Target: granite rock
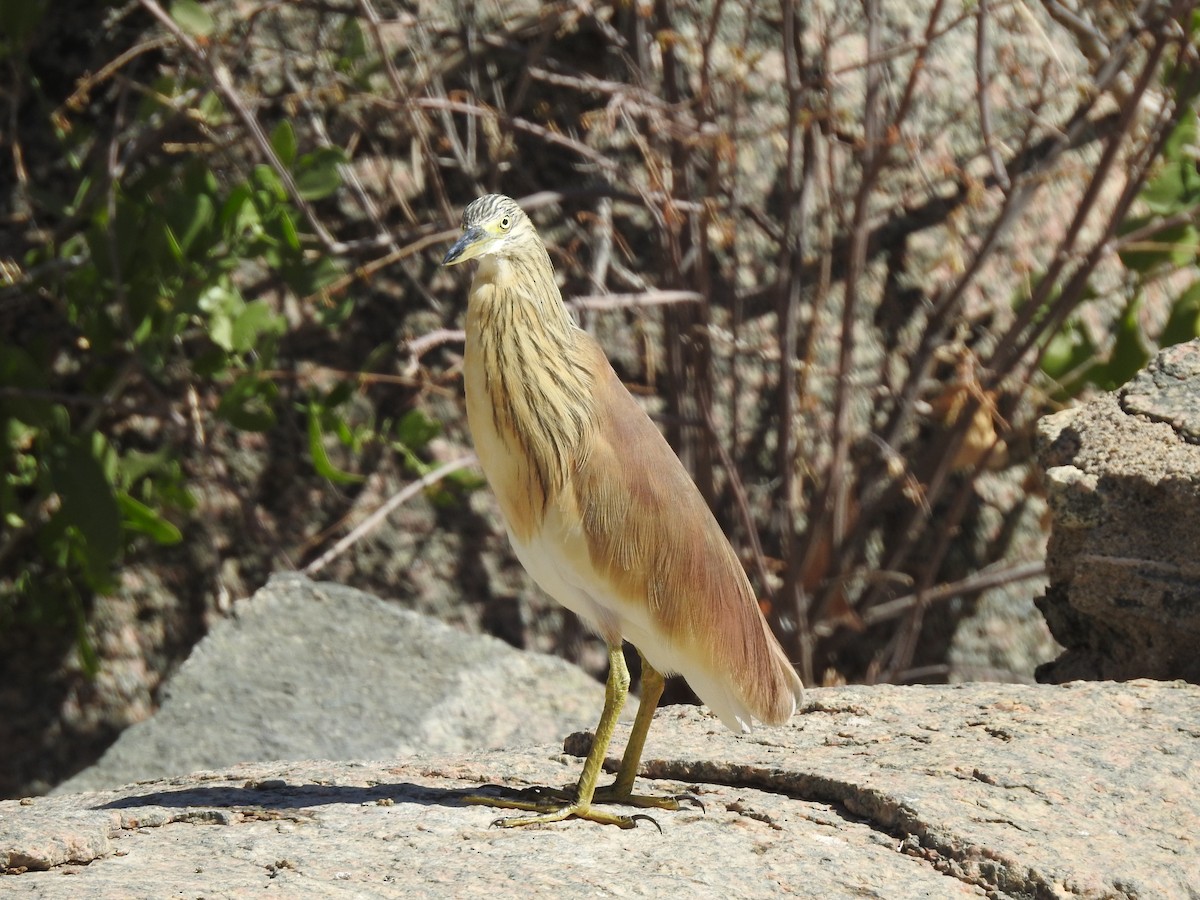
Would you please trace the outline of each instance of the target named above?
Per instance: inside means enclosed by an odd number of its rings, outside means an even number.
[[[1039,460],[1043,469],[1053,524],[1046,558],[1050,585],[1038,603],[1056,639],[1067,648],[1059,658],[1038,668],[1038,680],[1058,683],[1076,679],[1180,678],[1200,682],[1200,498],[1200,340],[1163,350],[1147,369],[1116,393],[1047,417],[1039,423]]]
[[[813,689],[806,709],[787,725],[734,736],[703,710],[676,706],[659,711],[646,748],[639,791],[692,791],[707,809],[654,813],[663,833],[646,823],[631,832],[579,821],[509,830],[489,827],[497,811],[463,802],[481,783],[564,784],[577,778],[580,762],[551,746],[353,762],[255,763],[102,791],[0,803],[0,886],[29,897],[233,897],[274,890],[281,896],[361,897],[476,896],[754,897],[781,894],[832,898],[889,897],[1187,898],[1200,886],[1200,686],[1140,681],[1123,684],[894,686]],[[614,756],[628,732],[620,726]]]

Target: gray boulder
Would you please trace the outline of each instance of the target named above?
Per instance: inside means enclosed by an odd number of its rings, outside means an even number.
[[[251,598],[238,603],[231,618],[218,622],[166,685],[160,710],[149,719],[128,728],[96,764],[58,786],[56,793],[73,793],[245,762],[268,760],[390,758],[555,741],[574,728],[593,727],[603,705],[604,687],[570,664],[554,657],[518,651],[494,638],[464,633],[356,590],[290,573],[276,576]],[[626,714],[637,711],[632,698]]]

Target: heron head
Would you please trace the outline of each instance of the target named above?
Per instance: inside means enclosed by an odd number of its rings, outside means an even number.
[[[462,234],[445,256],[442,265],[449,266],[489,255],[503,256],[517,251],[530,241],[538,239],[532,222],[515,201],[505,195],[489,194],[476,199],[465,208],[462,221]]]

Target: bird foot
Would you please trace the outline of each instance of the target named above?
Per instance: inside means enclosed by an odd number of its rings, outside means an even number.
[[[687,793],[665,796],[638,795],[628,791],[618,791],[615,784],[597,788],[590,804],[583,804],[576,800],[574,791],[540,786],[518,789],[488,784],[482,788],[502,792],[498,794],[473,794],[464,798],[466,803],[538,813],[534,816],[498,818],[492,822],[493,826],[510,827],[557,822],[572,818],[577,818],[627,829],[636,827],[639,821],[648,821],[662,831],[656,819],[644,814],[623,815],[598,809],[596,805],[609,804],[669,810],[680,810],[685,803],[692,803],[703,812],[704,804],[693,794]]]
[[[636,828],[639,821],[648,821],[661,832],[661,826],[651,817],[644,814],[622,815],[602,810],[590,804],[583,804],[573,799],[573,792],[545,787],[534,787],[516,790],[494,785],[484,785],[484,789],[499,789],[508,795],[478,794],[469,795],[464,798],[465,803],[534,812],[538,815],[496,818],[490,825],[501,827],[518,827],[536,824],[546,824],[576,818],[619,827],[625,829]]]

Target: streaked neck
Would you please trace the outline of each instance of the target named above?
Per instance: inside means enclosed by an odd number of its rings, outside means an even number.
[[[563,305],[545,249],[514,258],[483,258],[472,283],[467,316],[468,340],[477,339],[496,432],[531,464],[528,487],[541,507],[554,499],[567,481],[594,421],[593,378],[586,365],[580,342],[584,336]]]

